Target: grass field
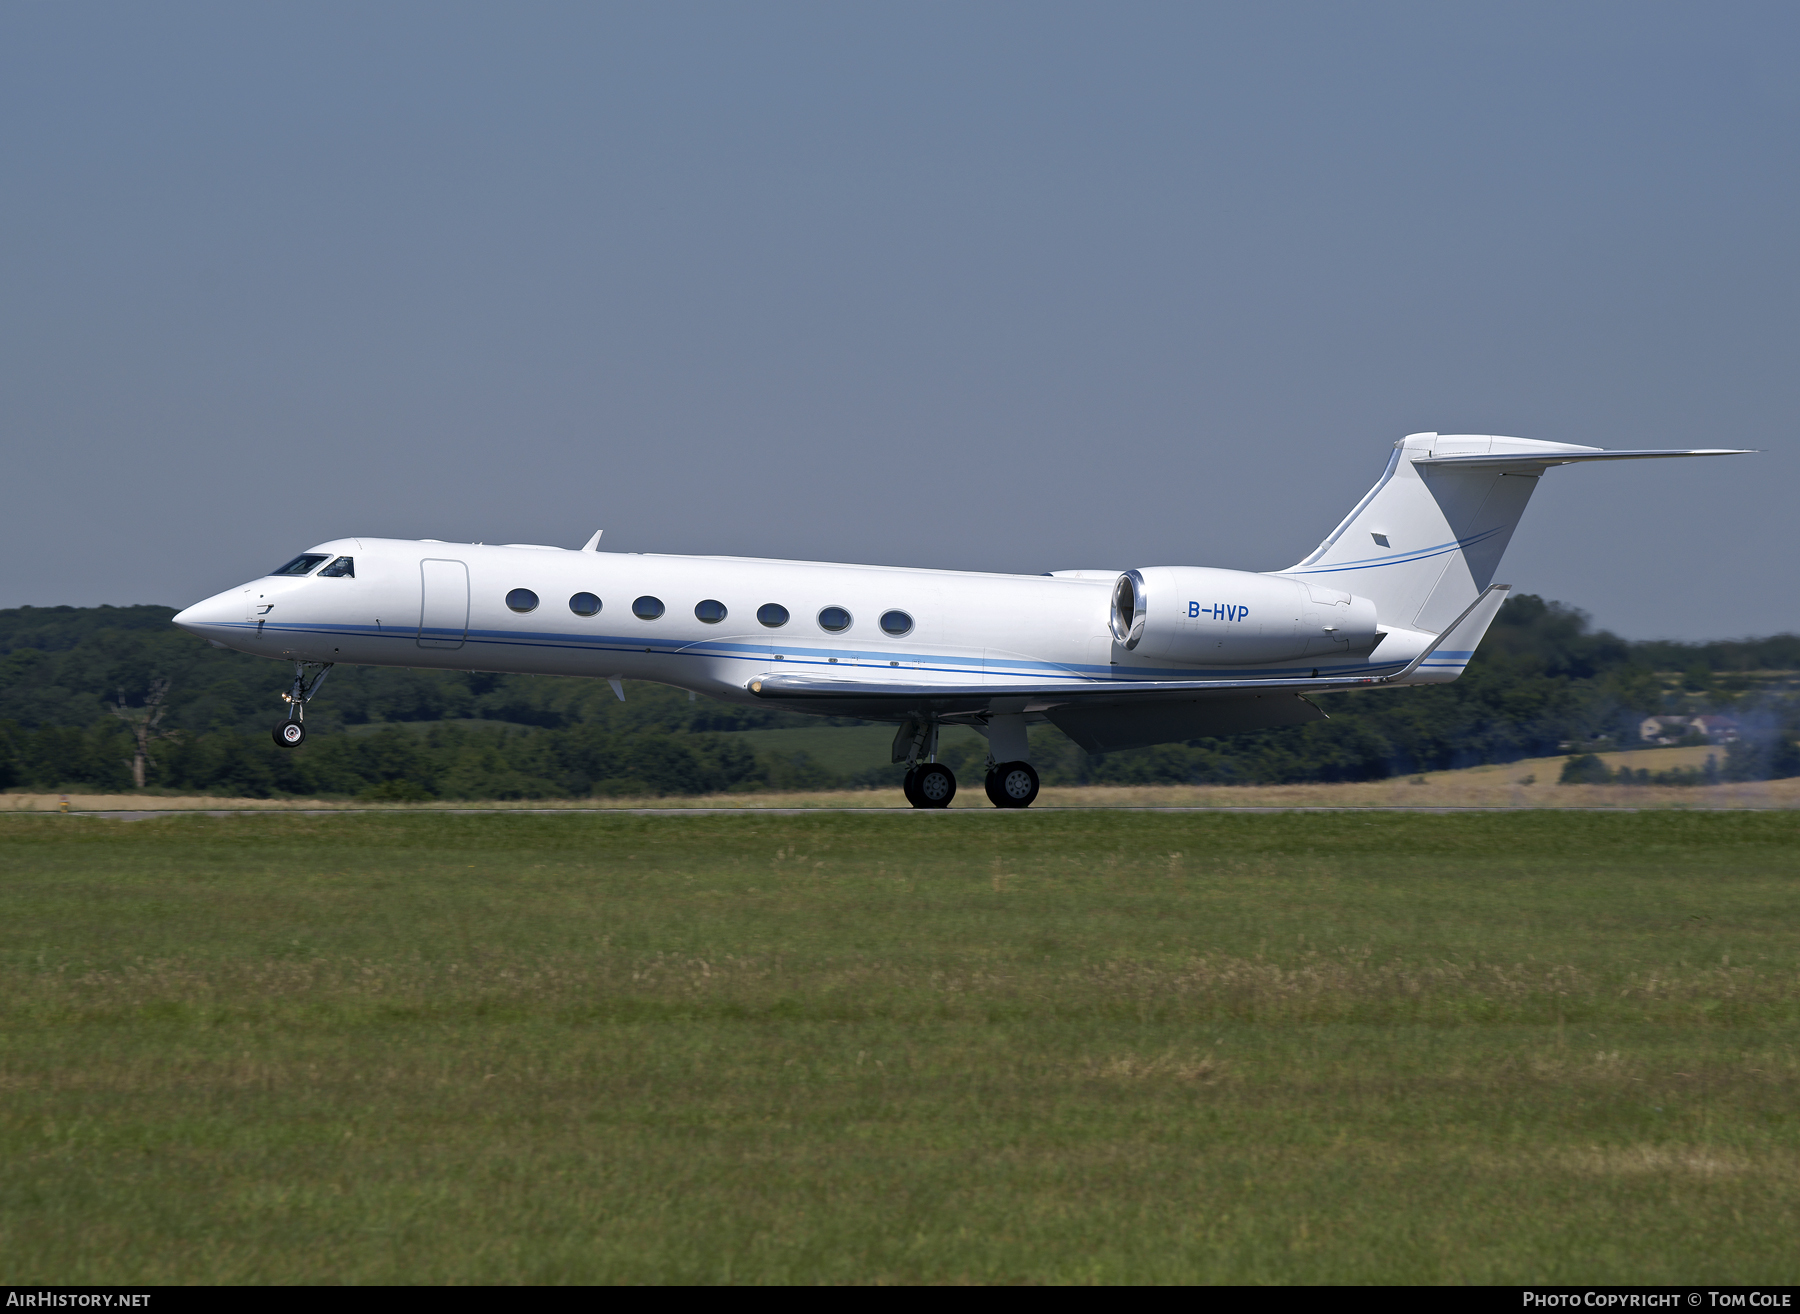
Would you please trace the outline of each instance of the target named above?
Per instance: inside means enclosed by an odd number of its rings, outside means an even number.
[[[13,1283],[675,1281],[1796,1282],[1800,1267],[1800,817],[1785,812],[1232,815],[966,812],[892,815],[278,815],[143,821],[0,815],[0,1268]]]

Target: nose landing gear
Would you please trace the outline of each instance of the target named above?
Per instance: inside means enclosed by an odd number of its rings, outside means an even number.
[[[280,696],[289,704],[287,719],[273,727],[272,738],[277,745],[286,748],[298,747],[305,742],[304,707],[317,692],[332,668],[332,664],[296,662],[293,680],[289,690]],[[308,675],[314,666],[318,667],[316,674]]]
[[[948,807],[956,792],[955,776],[949,768],[932,760],[936,753],[938,726],[934,720],[915,719],[904,723],[896,734],[891,760],[906,763],[907,769],[903,782],[903,795],[913,808],[932,809]]]

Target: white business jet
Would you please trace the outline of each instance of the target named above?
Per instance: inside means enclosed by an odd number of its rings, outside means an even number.
[[[957,783],[935,752],[942,725],[970,724],[989,740],[986,792],[996,807],[1029,807],[1040,787],[1028,753],[1027,726],[1048,720],[1091,753],[1324,720],[1307,693],[1453,681],[1465,668],[1511,586],[1491,582],[1539,477],[1552,465],[1741,452],[1614,450],[1514,438],[1420,433],[1399,441],[1379,481],[1314,552],[1289,569],[1265,574],[1187,566],[1065,571],[1029,576],[742,558],[598,552],[599,532],[581,549],[347,537],[318,545],[266,576],[187,608],[173,622],[221,647],[292,662],[287,718],[273,730],[276,743],[293,748],[305,742],[304,710],[335,663],[605,678],[623,699],[622,679],[651,680],[727,701],[898,723],[892,760],[907,764],[904,793],[915,808],[947,807]]]

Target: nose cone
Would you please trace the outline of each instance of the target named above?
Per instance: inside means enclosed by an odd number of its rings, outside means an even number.
[[[242,627],[244,605],[235,589],[199,602],[180,612],[172,618],[172,623],[186,631],[224,646],[230,635]]]

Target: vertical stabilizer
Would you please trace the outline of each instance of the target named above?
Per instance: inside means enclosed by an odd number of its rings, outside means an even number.
[[[1311,556],[1280,574],[1309,580],[1372,599],[1381,624],[1438,634],[1491,583],[1543,469],[1529,462],[1540,455],[1546,465],[1600,449],[1506,437],[1425,433],[1400,440],[1380,481]],[[1505,467],[1430,463],[1441,457],[1511,456]]]

